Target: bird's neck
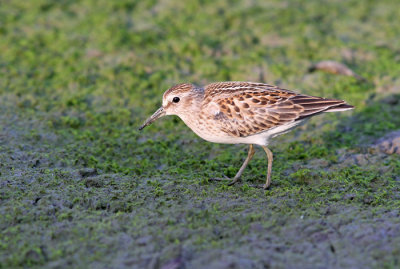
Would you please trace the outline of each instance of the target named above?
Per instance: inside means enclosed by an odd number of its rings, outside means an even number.
[[[202,105],[204,98],[204,89],[200,88],[197,88],[191,92],[190,97],[191,98],[187,98],[187,102],[185,111],[184,111],[178,115],[185,123],[187,125],[190,127],[191,123],[196,122],[199,117],[200,112],[201,114]]]

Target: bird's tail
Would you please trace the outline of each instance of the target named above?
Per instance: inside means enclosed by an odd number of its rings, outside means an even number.
[[[337,106],[332,107],[324,111],[325,112],[334,112],[345,111],[350,110],[354,108],[354,106],[344,103],[345,104],[341,104]]]

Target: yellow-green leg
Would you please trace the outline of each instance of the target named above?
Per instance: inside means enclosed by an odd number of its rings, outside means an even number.
[[[241,167],[233,179],[228,185],[230,186],[234,184],[239,181],[242,174],[244,170],[245,169],[252,158],[255,152],[254,148],[252,144],[250,144],[249,147],[248,155]]]
[[[270,186],[271,182],[272,163],[273,161],[273,154],[266,146],[262,146],[262,147],[266,153],[268,160],[268,164],[267,177],[265,185],[264,184],[263,188],[266,189]]]

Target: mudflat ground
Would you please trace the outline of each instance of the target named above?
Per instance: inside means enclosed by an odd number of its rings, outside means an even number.
[[[400,23],[400,5],[398,1],[204,1],[64,1],[37,0],[31,1],[4,1],[0,3],[0,268],[259,268],[399,268],[400,262],[400,158],[396,151],[396,138],[400,129]],[[275,155],[271,189],[266,191],[251,187],[265,182],[266,159],[260,148],[244,174],[242,183],[232,187],[208,179],[234,176],[247,154],[245,145],[221,145],[208,143],[195,136],[177,117],[163,118],[141,133],[136,129],[161,103],[162,93],[172,85],[182,82],[192,82],[199,85],[226,80],[261,81],[313,95],[343,99],[356,106],[354,111],[317,116],[295,131],[276,139],[270,147]],[[321,72],[308,73],[309,66],[324,59],[344,63],[367,81]]]

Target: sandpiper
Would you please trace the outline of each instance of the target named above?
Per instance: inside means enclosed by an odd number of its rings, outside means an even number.
[[[186,125],[200,137],[210,142],[232,144],[249,144],[248,156],[229,185],[238,182],[244,170],[255,153],[253,145],[260,145],[266,153],[268,160],[267,179],[262,188],[266,189],[270,186],[273,156],[272,152],[267,147],[272,137],[286,133],[312,116],[325,112],[335,112],[349,110],[355,108],[342,100],[330,99],[300,94],[268,84],[248,82],[219,82],[210,84],[204,87],[199,87],[189,83],[178,84],[167,90],[163,95],[162,106],[150,117],[144,123],[139,129],[140,130],[149,125],[159,118],[168,115],[176,115],[182,119]]]

